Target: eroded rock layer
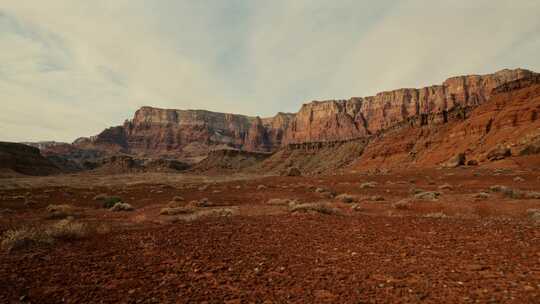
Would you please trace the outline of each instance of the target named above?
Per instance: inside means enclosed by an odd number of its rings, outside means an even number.
[[[220,147],[259,152],[275,151],[284,146],[295,143],[341,141],[363,138],[392,128],[404,122],[417,125],[424,125],[447,122],[449,113],[478,106],[490,98],[493,89],[516,80],[533,78],[538,74],[522,69],[503,70],[493,74],[455,77],[447,80],[441,85],[427,87],[420,89],[402,89],[380,93],[375,96],[345,100],[314,101],[303,105],[297,114],[280,113],[270,118],[263,118],[198,110],[179,110],[144,107],[137,110],[133,119],[125,122],[122,126],[112,127],[93,137],[77,139],[74,144],[79,147],[143,155],[166,155],[178,158],[196,158]]]

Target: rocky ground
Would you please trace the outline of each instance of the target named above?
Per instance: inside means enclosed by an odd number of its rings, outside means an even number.
[[[0,303],[386,303],[390,302],[463,303],[538,303],[540,298],[540,210],[540,174],[531,170],[465,167],[454,169],[434,169],[404,172],[353,173],[337,176],[293,177],[264,177],[246,176],[182,177],[178,174],[145,174],[106,176],[84,174],[67,176],[0,179],[0,232],[4,235],[25,228],[46,231],[61,221],[80,224],[82,233],[45,242],[28,241],[9,248],[5,241],[0,256]],[[109,196],[116,196],[135,210],[114,212],[102,206]]]

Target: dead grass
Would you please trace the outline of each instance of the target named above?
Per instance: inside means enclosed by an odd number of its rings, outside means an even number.
[[[133,211],[134,209],[135,208],[131,205],[127,203],[117,202],[113,207],[108,210],[110,210],[114,212],[127,211]]]
[[[195,208],[187,207],[176,207],[170,208],[172,207],[169,207],[161,209],[160,214],[161,215],[167,215],[169,216],[183,214],[191,214],[196,212],[196,210]]]
[[[412,207],[412,203],[408,200],[404,199],[406,200],[401,200],[392,204],[392,208],[399,210],[410,210]]]
[[[181,221],[185,221],[189,222],[198,220],[203,218],[214,217],[228,217],[233,216],[235,212],[233,209],[229,208],[216,208],[214,209],[202,210],[194,213],[182,215],[178,216],[176,219]]]
[[[297,201],[293,199],[288,199],[274,198],[269,200],[265,203],[268,205],[279,206],[286,206],[297,203]]]
[[[23,227],[6,231],[3,235],[0,247],[7,252],[40,245],[53,245],[57,240],[70,241],[80,239],[86,236],[88,232],[88,230],[85,224],[65,219],[46,227]]]
[[[424,217],[429,218],[446,218],[449,216],[442,212],[432,212],[434,213],[429,213],[424,215]]]
[[[48,213],[46,217],[48,219],[66,219],[66,218],[75,216],[75,207],[66,204],[58,205],[51,204],[46,207],[46,209]]]
[[[344,193],[337,196],[336,199],[344,203],[352,203],[356,201],[356,197],[352,195]]]
[[[361,184],[360,185],[360,189],[375,188],[377,186],[377,182],[365,182]]]
[[[302,212],[314,212],[329,215],[341,215],[342,213],[339,209],[332,207],[327,203],[317,202],[319,203],[311,203],[297,204],[291,207],[290,210],[291,213]]]
[[[82,238],[87,235],[87,227],[83,223],[67,220],[62,220],[54,224],[45,230],[46,234],[54,239],[65,240],[74,240]]]
[[[501,193],[510,198],[515,199],[540,199],[540,192],[530,191],[525,191],[517,189],[513,189],[509,187],[505,186],[498,185],[490,186],[490,190],[493,192],[497,192]]]

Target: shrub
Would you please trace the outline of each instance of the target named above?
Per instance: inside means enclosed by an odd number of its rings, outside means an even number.
[[[437,188],[440,190],[453,190],[453,186],[449,184],[444,184],[440,186]]]
[[[336,197],[336,199],[337,199],[344,203],[353,203],[356,199],[355,197],[349,194],[341,194]]]
[[[373,195],[375,196],[371,196],[370,199],[372,201],[383,201],[385,200],[384,197],[377,195]]]
[[[118,203],[122,203],[122,199],[116,196],[108,196],[110,197],[106,197],[103,202],[103,207],[108,209],[113,207],[114,206]]]
[[[9,230],[4,233],[2,237],[2,241],[0,245],[2,249],[9,252],[39,244],[51,244],[55,241],[51,237],[36,228],[23,227],[18,229]]]
[[[213,204],[207,199],[209,198],[204,198],[198,201],[192,201],[196,207],[209,207]]]
[[[108,198],[108,195],[104,193],[102,193],[97,195],[92,199],[96,201],[100,200],[104,200]]]
[[[489,189],[494,192],[498,192],[502,193],[506,196],[515,199],[540,199],[540,192],[528,191],[524,191],[516,189],[514,189],[504,186],[497,185],[489,187],[491,188]]]
[[[268,205],[281,206],[285,206],[290,204],[290,203],[294,201],[295,200],[287,199],[274,198],[269,200],[265,203]]]
[[[46,207],[46,209],[48,212],[47,219],[64,219],[74,215],[74,208],[73,206],[64,204],[65,205],[55,205],[51,204]]]
[[[447,218],[448,216],[442,212],[438,212],[434,213],[429,213],[424,215],[424,217],[431,218]]]
[[[328,215],[338,215],[342,213],[339,209],[331,207],[326,203],[305,203],[303,204],[297,204],[293,206],[290,208],[290,212],[294,213],[297,212],[315,212]]]
[[[437,192],[427,191],[426,192],[422,192],[415,194],[415,198],[417,199],[424,200],[436,201],[440,195],[442,193]]]
[[[540,223],[540,209],[528,209],[527,212],[528,217],[534,221]]]
[[[188,207],[177,207],[175,208],[165,208],[161,209],[160,214],[163,215],[171,215],[186,214],[190,214],[195,212],[195,209]]]
[[[185,201],[184,197],[180,196],[174,196],[172,200],[174,202],[181,202]]]
[[[394,209],[403,210],[407,210],[411,209],[412,205],[408,200],[400,200],[400,201],[393,203],[392,206]]]
[[[133,211],[134,209],[131,205],[127,203],[117,202],[110,210],[114,212],[125,211]]]
[[[229,208],[217,208],[215,209],[205,210],[189,214],[181,215],[177,218],[177,220],[188,221],[194,221],[204,217],[228,217],[233,215],[234,214],[234,210]]]
[[[86,235],[88,230],[84,224],[72,221],[73,220],[64,219],[48,227],[43,228],[33,227],[23,227],[6,231],[3,235],[0,245],[2,249],[10,252],[14,250],[25,248],[38,245],[48,245],[52,244],[57,240],[74,240],[82,238]]]
[[[362,189],[371,188],[375,188],[377,184],[376,182],[365,182],[361,184],[360,183],[360,188]]]
[[[476,194],[475,193],[474,198],[479,199],[485,199],[489,198],[489,194],[485,192],[481,192]]]
[[[86,226],[82,223],[74,222],[75,221],[65,219],[58,222],[46,229],[45,232],[47,235],[54,239],[69,240],[74,240],[82,238],[87,234],[87,230]]]

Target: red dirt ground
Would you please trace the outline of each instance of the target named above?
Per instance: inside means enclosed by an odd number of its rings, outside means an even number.
[[[92,233],[82,239],[0,253],[0,303],[350,303],[540,303],[540,227],[527,216],[527,209],[540,209],[539,199],[512,199],[493,192],[487,200],[476,200],[473,195],[494,185],[503,185],[522,190],[540,190],[540,173],[527,171],[466,168],[392,173],[381,175],[354,174],[318,177],[269,177],[208,183],[192,182],[158,183],[148,178],[148,183],[126,186],[119,182],[108,187],[87,185],[88,176],[73,176],[69,187],[43,187],[25,183],[17,187],[17,179],[0,180],[7,187],[0,187],[0,233],[19,226],[46,225],[55,221],[46,219],[46,206],[50,204],[71,204],[80,208],[75,220],[91,225],[105,224],[111,228],[107,233]],[[175,195],[181,195],[188,201],[207,197],[214,205],[211,209],[225,206],[235,211],[231,217],[204,217],[189,222],[158,214]],[[287,198],[307,202],[326,200],[343,212],[339,215],[289,213],[288,206],[270,206],[265,203],[269,198]],[[109,212],[91,198],[100,193],[117,195],[137,209],[132,212]],[[410,190],[414,188],[444,192],[436,202],[411,200],[411,208],[404,210],[392,208],[392,204],[404,198],[411,198]],[[319,186],[340,193],[348,193],[358,197],[359,211],[353,211],[349,205],[332,199],[323,199],[315,190]],[[361,189],[360,184],[369,181],[378,182],[374,189]],[[385,201],[373,202],[368,199],[375,195],[383,196]],[[438,190],[439,186],[449,183],[453,189]],[[79,179],[85,186],[76,188]],[[518,175],[525,181],[514,181]]]

